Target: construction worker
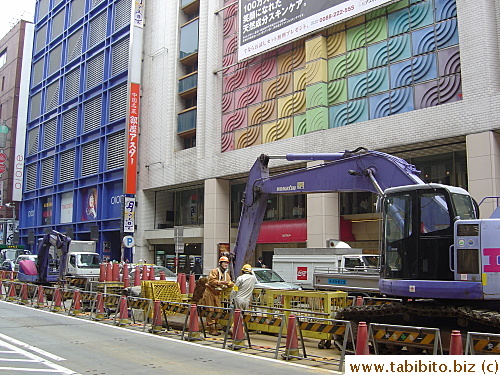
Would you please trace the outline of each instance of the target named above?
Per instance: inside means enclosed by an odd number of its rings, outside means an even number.
[[[234,305],[235,309],[246,310],[250,310],[250,303],[254,286],[257,281],[255,277],[252,272],[252,267],[248,264],[246,264],[241,268],[242,274],[237,278],[230,296],[230,302]]]
[[[210,271],[203,297],[200,303],[207,306],[221,307],[221,294],[223,289],[232,287],[234,284],[231,279],[228,266],[229,266],[229,259],[225,256],[221,256],[219,260],[219,266],[216,268]],[[209,334],[214,335],[220,335],[217,324],[217,320],[207,316],[207,325],[209,329]],[[209,311],[214,311],[214,309],[209,309]]]

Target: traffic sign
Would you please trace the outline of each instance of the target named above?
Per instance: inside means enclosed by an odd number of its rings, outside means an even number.
[[[134,246],[135,245],[135,241],[133,236],[128,235],[123,237],[123,241],[122,241],[124,246],[128,248],[130,248]]]

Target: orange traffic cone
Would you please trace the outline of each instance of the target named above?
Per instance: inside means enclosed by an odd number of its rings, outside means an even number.
[[[245,339],[245,336],[243,328],[243,314],[242,314],[240,309],[236,309],[234,315],[233,326],[232,333],[233,343],[231,348],[234,350],[234,349],[238,349],[244,347],[243,343]]]
[[[179,276],[179,280],[180,290],[181,294],[186,294],[186,275],[184,273],[180,273]]]
[[[112,277],[112,281],[119,281],[120,271],[120,267],[119,263],[113,263]]]
[[[187,339],[187,341],[194,340],[199,340],[201,339],[200,335],[199,322],[199,318],[196,304],[191,304],[190,306],[189,319],[189,331]]]
[[[100,265],[99,282],[105,282],[106,280],[106,265],[105,263],[101,263]]]
[[[103,320],[105,318],[104,305],[104,301],[102,293],[98,293],[96,299],[96,311],[95,315],[93,319],[97,321]]]
[[[166,280],[166,276],[164,271],[160,271],[160,280]]]
[[[134,274],[134,286],[140,286],[141,284],[141,277],[140,266],[136,266]]]
[[[288,361],[291,357],[298,357],[299,354],[298,341],[296,322],[296,318],[295,315],[290,315],[288,319],[287,331],[286,340],[286,346],[285,353],[281,356]]]
[[[106,276],[106,282],[113,281],[113,266],[111,262],[110,261],[107,265]]]
[[[44,297],[44,290],[42,285],[40,285],[38,286],[37,299],[37,303],[36,307],[39,308],[43,307],[45,306]]]
[[[195,274],[190,274],[189,277],[189,294],[192,295],[194,294],[195,287],[196,285]]]
[[[155,280],[155,276],[154,267],[150,267],[149,272],[149,280]]]
[[[162,331],[162,326],[161,305],[161,301],[159,300],[155,300],[154,302],[153,317],[152,326],[150,330],[148,330],[152,333],[158,333]]]
[[[369,355],[368,338],[368,333],[367,326],[366,322],[359,322],[358,327],[357,337],[356,344],[356,355]]]
[[[452,330],[450,343],[449,354],[452,355],[462,355],[463,353],[462,338],[461,334],[459,330]]]
[[[128,288],[130,287],[130,283],[129,272],[128,264],[124,263],[123,266],[123,276],[122,280],[124,284],[123,286],[124,288]]]
[[[73,295],[72,312],[73,315],[76,315],[82,312],[81,304],[80,290],[75,290]]]
[[[27,284],[25,283],[23,283],[21,287],[20,295],[20,299],[19,303],[25,305],[27,305],[29,301],[28,300],[28,295]]]
[[[120,326],[124,326],[129,324],[128,309],[127,298],[126,296],[122,296],[120,302],[119,313],[120,317],[118,325]]]
[[[58,312],[62,310],[62,298],[61,293],[59,288],[56,288],[54,292],[53,299],[53,303],[52,312]]]
[[[15,290],[15,285],[14,283],[10,283],[10,286],[8,295],[7,300],[10,301],[15,301],[17,299],[16,288]]]
[[[149,276],[148,269],[147,265],[143,265],[142,268],[142,278],[143,282],[145,280],[149,280]]]
[[[356,300],[355,305],[360,306],[358,305],[363,305],[363,297],[359,296],[357,296]]]

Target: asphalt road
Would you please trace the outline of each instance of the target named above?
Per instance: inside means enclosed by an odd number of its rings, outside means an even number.
[[[132,374],[183,374],[198,375],[245,374],[250,373],[257,374],[288,375],[299,374],[303,375],[325,373],[325,371],[283,361],[258,357],[232,351],[197,345],[193,343],[157,336],[34,309],[7,302],[0,301],[0,374],[41,373],[111,375]]]

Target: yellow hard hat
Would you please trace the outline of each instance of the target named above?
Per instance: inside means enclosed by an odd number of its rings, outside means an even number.
[[[219,263],[224,262],[229,262],[229,261],[228,257],[224,256],[221,256],[219,259]]]
[[[251,265],[247,264],[243,265],[243,266],[241,270],[244,272],[248,272],[248,273],[252,272],[252,268]]]

